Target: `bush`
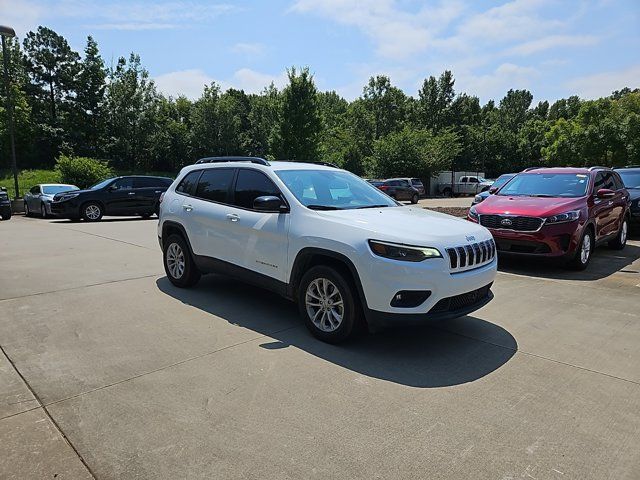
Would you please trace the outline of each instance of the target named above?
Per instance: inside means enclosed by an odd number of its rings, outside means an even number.
[[[94,159],[86,157],[70,157],[62,154],[57,160],[55,169],[59,173],[62,182],[76,185],[81,188],[86,188],[107,178],[114,175],[110,167],[104,162]]]

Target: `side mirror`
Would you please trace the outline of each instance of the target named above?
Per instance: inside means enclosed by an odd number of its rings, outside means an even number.
[[[116,185],[113,185],[109,186],[108,191],[110,192],[119,190],[118,189],[118,187]]]
[[[260,196],[255,199],[253,203],[253,208],[258,211],[273,213],[283,213],[288,211],[288,209],[282,200],[282,199],[276,196]]]
[[[489,193],[490,194],[494,194],[498,191],[498,187],[492,187],[494,186],[490,187],[488,191]]]
[[[615,194],[616,193],[612,190],[608,189],[599,189],[596,194],[597,198],[602,199],[612,198]]]

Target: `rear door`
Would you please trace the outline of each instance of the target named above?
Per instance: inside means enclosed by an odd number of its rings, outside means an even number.
[[[229,225],[232,221],[227,217],[229,206],[232,186],[235,173],[235,168],[209,168],[202,171],[192,197],[185,196],[181,206],[185,223],[192,248],[195,254],[225,260],[238,255],[234,252],[238,247],[234,242],[235,238],[230,232]]]
[[[137,207],[141,210],[137,213],[151,213],[155,212],[159,198],[162,192],[166,191],[167,186],[163,185],[163,179],[156,177],[136,177],[134,180],[134,185],[136,193]]]
[[[256,211],[253,207],[253,203],[256,198],[262,196],[276,196],[285,199],[278,188],[263,172],[249,168],[239,168],[233,194],[232,206],[227,209],[227,216],[230,220],[227,227],[234,246],[232,250],[236,256],[229,260],[249,270],[263,274],[283,282],[286,282],[289,220],[291,216],[287,213],[271,213]]]
[[[413,188],[408,180],[400,180],[400,186],[402,194],[403,200],[410,200],[413,195]]]

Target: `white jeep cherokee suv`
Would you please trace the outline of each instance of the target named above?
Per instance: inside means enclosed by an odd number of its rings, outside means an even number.
[[[313,335],[327,342],[341,342],[365,322],[373,330],[386,326],[423,322],[431,318],[451,318],[467,314],[483,306],[493,298],[490,288],[496,274],[496,249],[491,234],[482,226],[450,216],[400,204],[357,176],[329,164],[289,162],[273,162],[251,157],[204,158],[191,166],[185,167],[164,195],[160,207],[158,234],[164,257],[164,267],[169,280],[178,287],[192,287],[204,272],[224,273],[276,292],[298,303],[300,313]]]

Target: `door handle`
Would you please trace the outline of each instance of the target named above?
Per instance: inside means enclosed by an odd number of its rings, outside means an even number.
[[[135,195],[135,192],[129,192],[128,195]]]
[[[182,206],[183,209],[188,212],[192,211],[193,209],[192,205],[186,205],[186,204]]]
[[[162,193],[162,190],[156,190],[155,193],[157,194],[158,193]]]
[[[237,222],[240,218],[237,214],[227,214],[226,217],[229,220],[233,222]]]

